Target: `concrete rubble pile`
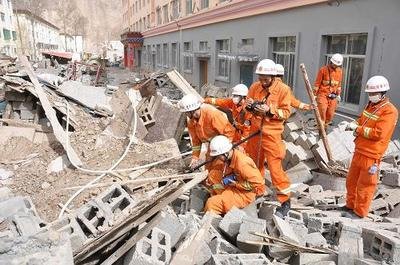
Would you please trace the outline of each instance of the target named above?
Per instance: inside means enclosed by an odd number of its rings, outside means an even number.
[[[289,264],[296,265],[327,264],[400,264],[400,157],[400,142],[396,140],[391,142],[381,165],[380,182],[368,218],[353,220],[342,216],[346,193],[345,176],[352,157],[354,136],[337,128],[330,129],[328,136],[333,156],[339,167],[331,167],[310,114],[294,113],[286,123],[283,136],[287,149],[283,165],[292,182],[292,209],[284,219],[274,215],[277,204],[267,171],[266,178],[268,193],[243,209],[233,208],[224,217],[202,212],[209,193],[201,184],[208,174],[203,171],[187,173],[180,153],[188,151],[185,128],[185,118],[175,104],[185,94],[198,92],[175,70],[167,73],[156,73],[122,84],[111,83],[103,87],[86,86],[79,81],[67,81],[57,76],[42,72],[37,76],[51,107],[56,113],[57,121],[52,120],[35,83],[31,78],[29,71],[13,63],[16,70],[4,71],[0,78],[3,82],[7,106],[1,120],[0,183],[0,264],[211,264]],[[209,85],[202,88],[202,95],[223,95],[214,87]],[[81,193],[70,204],[66,203],[73,193],[81,189]],[[70,157],[73,151],[81,164],[77,165]],[[55,121],[64,129],[58,136]]]

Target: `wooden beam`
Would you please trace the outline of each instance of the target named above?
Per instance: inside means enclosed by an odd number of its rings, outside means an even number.
[[[79,157],[71,147],[67,145],[66,133],[59,122],[54,109],[53,108],[35,74],[34,73],[32,68],[26,57],[19,55],[19,59],[24,67],[25,70],[34,86],[38,98],[45,112],[45,114],[52,126],[54,134],[56,138],[62,145],[67,153],[68,157],[73,165],[81,166],[82,163]]]

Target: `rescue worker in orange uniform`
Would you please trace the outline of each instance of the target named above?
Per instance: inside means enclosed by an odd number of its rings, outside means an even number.
[[[302,110],[310,110],[312,109],[311,105],[304,103],[299,100],[294,96],[292,90],[291,99],[291,107]],[[280,80],[283,82],[284,71],[285,72],[283,65],[279,64],[276,64],[276,77],[279,81]]]
[[[232,141],[235,133],[235,130],[224,113],[220,111],[213,106],[208,104],[202,104],[201,100],[196,95],[188,94],[183,97],[179,103],[181,111],[187,115],[187,125],[192,144],[192,159],[190,164],[190,168],[195,168],[202,162],[199,158],[201,150],[202,143],[208,143],[214,137],[218,135],[224,135]],[[223,163],[217,161],[213,161],[205,165],[205,167],[208,171],[208,176],[206,181],[206,185],[212,187],[213,184],[220,183],[222,177]],[[206,159],[209,160],[209,148],[206,154]]]
[[[265,190],[265,181],[263,177],[252,159],[242,152],[240,150],[232,148],[232,144],[229,139],[225,136],[220,135],[213,138],[210,143],[210,155],[223,163],[224,163],[223,177],[219,185],[223,187],[223,190],[220,194],[212,196],[207,200],[205,207],[205,211],[211,211],[217,214],[226,214],[234,205],[238,208],[244,208],[256,199],[256,196],[260,196],[264,194]]]
[[[240,141],[248,136],[250,131],[250,127],[251,113],[246,110],[245,107],[246,106],[245,101],[248,93],[248,89],[246,85],[242,84],[239,84],[232,88],[232,98],[206,98],[203,102],[210,104],[229,110],[232,114],[234,122],[233,126],[236,130],[236,132],[233,141],[234,143]],[[245,147],[246,142],[241,145],[242,148],[246,148]]]
[[[343,56],[340,54],[334,54],[330,59],[329,64],[320,68],[316,79],[314,85],[314,94],[316,97],[317,104],[321,117],[321,118],[325,125],[325,129],[332,121],[337,107],[337,103],[341,100],[340,94],[341,94],[342,71],[341,67],[343,62]]]
[[[259,81],[252,84],[249,90],[247,101],[247,107],[253,114],[251,122],[251,133],[261,130],[259,135],[250,139],[246,146],[246,152],[255,162],[260,170],[263,177],[265,172],[264,167],[264,162],[266,158],[273,185],[277,191],[277,198],[281,204],[276,213],[281,216],[286,216],[290,208],[290,180],[282,167],[282,161],[285,156],[286,150],[281,137],[284,127],[284,122],[290,115],[291,92],[289,87],[282,82],[275,78],[275,64],[272,60],[264,59],[257,66],[255,74],[258,74]]]
[[[387,148],[395,129],[398,118],[398,109],[391,103],[385,93],[390,89],[388,80],[382,76],[373,76],[367,82],[365,92],[368,93],[369,101],[366,107],[358,120],[347,124],[346,130],[353,130],[356,137],[355,140],[355,150],[346,181],[347,196],[346,197],[346,206],[349,211],[345,216],[355,219],[364,217],[368,215],[371,202],[374,196],[378,180],[379,166],[381,159]]]

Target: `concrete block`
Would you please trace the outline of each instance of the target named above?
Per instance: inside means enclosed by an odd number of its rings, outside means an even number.
[[[239,235],[238,233],[237,240],[237,247],[243,251],[243,252],[250,253],[260,253],[262,249],[262,246],[251,244],[246,243],[246,241],[257,241],[261,238],[260,237],[252,234],[252,232],[254,232],[265,233],[266,229],[266,221],[262,219],[256,219],[252,217],[244,217],[240,226]]]
[[[382,182],[383,184],[396,187],[400,187],[400,170],[385,170],[383,173]]]
[[[355,264],[356,265],[382,265],[382,261],[374,260],[376,259],[366,258],[358,258],[360,259],[356,259]]]
[[[107,212],[93,201],[90,201],[77,210],[76,218],[82,229],[87,236],[91,236],[91,235],[95,236],[99,235],[103,231],[107,231],[109,221],[112,219],[112,215],[107,214]]]
[[[34,205],[29,197],[25,197],[17,196],[18,197],[13,197],[6,200],[0,202],[0,218],[4,218],[5,219],[15,215],[18,213],[30,213],[34,216],[38,216],[37,212]]]
[[[303,162],[301,162],[299,163],[293,167],[287,170],[286,172],[289,177],[291,181],[291,183],[306,183],[312,180],[313,178],[313,176],[310,171],[311,169]]]
[[[326,214],[320,210],[318,209],[311,209],[309,210],[302,210],[301,212],[303,216],[303,220],[305,225],[307,226],[308,224],[309,219],[312,217],[318,217],[318,218],[322,217],[326,217]]]
[[[302,147],[298,146],[296,151],[293,155],[292,157],[291,164],[295,165],[303,161],[307,161],[308,160],[313,159],[313,155],[311,151],[308,149],[303,149]]]
[[[271,220],[275,212],[277,206],[275,205],[269,204],[265,204],[263,203],[260,207],[258,211],[258,217],[265,220]]]
[[[35,216],[30,213],[18,213],[12,217],[11,221],[15,226],[18,233],[21,236],[27,237],[32,236],[40,232],[45,225],[46,225],[39,217]]]
[[[297,131],[302,129],[300,125],[295,122],[286,122],[284,126],[284,130],[283,135],[284,139],[286,139],[288,135],[292,132]]]
[[[304,222],[303,216],[302,213],[299,212],[294,210],[290,210],[288,213],[288,214],[285,218],[286,221],[291,222],[297,222],[303,224]]]
[[[235,241],[237,236],[239,233],[240,228],[242,221],[243,218],[247,216],[245,212],[235,207],[233,207],[224,217],[221,221],[219,225],[219,227],[224,234],[233,242]]]
[[[256,203],[255,201],[251,203],[245,207],[241,209],[241,210],[245,212],[248,217],[250,217],[257,218],[258,216],[258,212]]]
[[[229,242],[222,238],[218,236],[217,236],[213,239],[212,239],[208,245],[213,255],[214,254],[234,254],[242,252],[236,247]]]
[[[383,260],[388,262],[392,262],[394,264],[400,264],[400,238],[399,234],[383,230],[378,233],[376,233],[374,237],[371,245],[369,254],[376,259]]]
[[[300,242],[306,242],[306,237],[308,234],[308,229],[304,224],[296,222],[289,221],[289,223],[293,230]]]
[[[209,197],[209,192],[204,188],[199,186],[194,188],[190,191],[189,207],[189,211],[192,211],[196,213],[200,213],[203,212],[204,208],[206,202]]]
[[[370,212],[376,215],[382,215],[386,214],[390,212],[389,205],[383,198],[380,198],[373,201],[372,202],[370,208]]]
[[[69,216],[65,216],[61,219],[57,220],[53,223],[49,224],[50,228],[58,232],[68,234],[71,242],[71,244],[73,251],[77,250],[89,239],[88,236],[91,236],[91,233],[85,234],[84,232],[78,223],[75,215],[67,215]]]
[[[303,149],[310,150],[311,148],[311,146],[308,146],[306,143],[308,137],[303,131],[299,131],[301,132],[298,132],[298,137],[295,141],[294,143],[297,145],[301,146]]]
[[[170,239],[170,235],[157,228],[153,228],[149,236],[141,239],[126,255],[124,259],[124,265],[153,264],[168,264],[171,258],[171,250]]]
[[[400,218],[400,206],[398,203],[398,205],[394,207],[392,211],[388,214],[388,217],[395,218]]]
[[[335,223],[333,219],[329,217],[309,217],[308,219],[307,226],[310,233],[317,232],[322,233],[323,236],[325,236],[331,233],[334,225],[335,225]]]
[[[297,236],[288,222],[274,215],[272,219],[267,223],[267,230],[269,235],[278,238],[280,238],[289,242],[300,244],[300,242]],[[285,248],[277,247],[269,247],[269,255],[274,258],[281,260],[287,258],[293,254],[293,251]]]
[[[342,191],[346,191],[346,179],[332,175],[326,174],[321,172],[313,171],[312,174],[313,178],[311,184],[314,185],[320,185],[325,190]]]
[[[264,254],[217,254],[212,256],[212,265],[272,265],[272,264],[267,258]]]
[[[178,217],[177,216],[174,212],[170,210],[171,211],[164,211],[165,215],[165,217],[155,226],[159,229],[163,231],[168,234],[169,234],[170,237],[171,247],[174,247],[179,241],[183,234],[185,230],[185,228],[184,224],[180,222]]]
[[[356,259],[363,258],[364,253],[363,250],[363,239],[361,236],[362,230],[357,224],[353,224],[348,222],[349,223],[340,223],[340,234],[338,248],[339,246],[338,253],[339,251],[338,260],[339,264],[347,265],[354,264]]]
[[[352,153],[354,150],[355,145],[354,144],[354,139],[353,132],[348,131],[344,132],[335,129],[330,133],[328,135],[328,141],[330,144],[333,158],[331,159],[338,161],[348,161],[352,157]],[[324,161],[326,164],[328,161],[327,156],[324,148],[322,140],[319,140],[317,144],[312,149],[313,153],[318,159]]]
[[[308,192],[311,194],[320,193],[324,191],[323,187],[320,185],[313,185],[309,186]]]
[[[307,235],[305,239],[306,239],[306,246],[311,247],[323,247],[327,245],[327,241],[326,241],[325,237],[323,237],[321,233],[317,232],[315,232]]]
[[[313,264],[311,263],[317,262],[316,264],[320,264],[318,262],[322,262],[331,261],[335,263],[337,259],[336,255],[332,254],[326,254],[308,253],[304,253],[300,252],[298,255],[294,255],[290,258],[289,263],[289,264],[294,265],[300,265]]]
[[[299,136],[299,134],[297,132],[293,131],[292,132],[291,131],[285,139],[288,142],[292,142],[294,143],[296,141]]]

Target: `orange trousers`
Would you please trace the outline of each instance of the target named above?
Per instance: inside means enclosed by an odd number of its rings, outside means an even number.
[[[280,134],[273,135],[269,135],[263,134],[261,137],[261,144],[260,141],[260,136],[255,136],[249,140],[246,146],[246,150],[247,154],[251,157],[256,164],[260,171],[263,176],[265,176],[265,171],[264,162],[266,158],[268,168],[270,172],[272,183],[275,188],[277,192],[277,197],[278,201],[282,203],[286,201],[290,198],[290,179],[284,171],[282,165],[282,161],[284,158],[286,153],[286,149]]]
[[[370,158],[359,153],[355,152],[353,157],[346,181],[346,187],[347,191],[346,200],[346,206],[354,211],[358,216],[363,217],[367,216],[369,212],[369,208],[375,192],[378,180],[377,173],[371,176],[368,172],[370,167],[375,163],[379,164],[378,160]]]
[[[255,200],[256,196],[255,192],[249,192],[241,191],[233,187],[227,186],[221,193],[210,197],[207,201],[205,207],[204,211],[211,211],[215,213],[220,215],[222,214],[226,214],[231,208],[235,206],[238,208],[243,208],[245,207]]]
[[[335,99],[328,99],[326,94],[320,94],[322,95],[317,95],[317,103],[318,107],[321,117],[322,121],[326,123],[324,124],[329,124],[333,119],[337,106],[337,100]]]

